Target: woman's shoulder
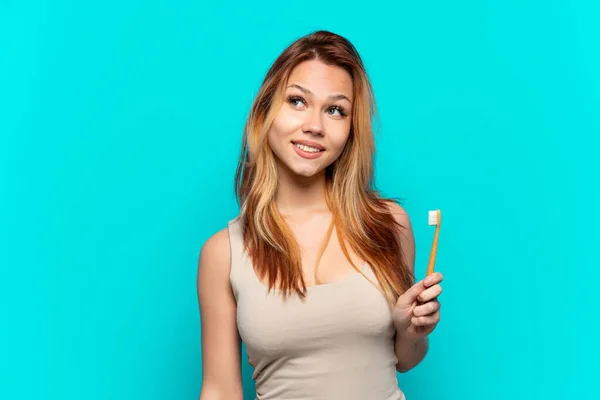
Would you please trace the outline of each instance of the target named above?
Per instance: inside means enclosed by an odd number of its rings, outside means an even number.
[[[206,274],[211,276],[218,275],[228,275],[230,266],[230,251],[229,230],[229,226],[226,226],[210,235],[206,240],[201,247],[198,264],[199,273]]]
[[[397,201],[386,201],[388,208],[395,221],[399,227],[397,231],[404,254],[407,258],[406,260],[411,269],[414,271],[414,265],[416,254],[416,247],[414,233],[409,214]]]
[[[201,249],[201,254],[204,253],[210,257],[216,257],[218,258],[224,254],[227,255],[230,253],[230,240],[232,232],[231,231],[239,227],[240,217],[236,216],[226,221],[225,226],[211,234],[204,243]]]
[[[384,200],[385,205],[386,204],[388,212],[393,216],[395,220],[401,227],[410,229],[411,223],[410,217],[407,211],[397,201],[393,200]]]
[[[226,226],[210,235],[203,245],[201,251],[203,253],[210,255],[220,254],[224,252],[229,252],[229,244],[228,231],[230,227]]]

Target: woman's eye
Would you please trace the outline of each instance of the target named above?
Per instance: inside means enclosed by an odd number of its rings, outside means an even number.
[[[334,106],[330,108],[329,107],[328,112],[331,114],[329,115],[344,117],[342,116],[346,116],[346,114],[343,108],[338,106]],[[338,114],[336,115],[335,113],[337,112]]]
[[[297,107],[304,103],[303,99],[299,97],[295,96],[289,96],[288,98],[288,102],[294,106]]]
[[[348,116],[344,108],[340,106],[336,105],[328,108],[327,111],[328,114],[335,117],[343,117]],[[303,106],[307,106],[306,102],[303,98],[298,96],[291,95],[287,97],[287,102],[291,104],[293,107],[298,108]]]

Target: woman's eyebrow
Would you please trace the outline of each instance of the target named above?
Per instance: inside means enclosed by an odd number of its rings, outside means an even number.
[[[333,100],[346,100],[351,103],[351,101],[346,95],[342,94],[336,94],[338,95],[334,95],[328,96],[328,99]],[[313,93],[308,89],[296,84],[292,84],[288,86],[288,88],[293,87],[298,89],[304,93],[308,95],[313,95]]]

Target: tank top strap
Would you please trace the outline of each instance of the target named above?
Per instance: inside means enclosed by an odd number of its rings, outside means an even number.
[[[245,252],[244,248],[243,239],[243,225],[240,216],[238,216],[228,221],[228,233],[230,245],[231,259],[231,267],[239,267],[239,264],[243,258]]]
[[[244,246],[243,237],[243,222],[239,216],[238,216],[228,222],[228,232],[230,247],[230,255],[231,259],[230,266],[230,281],[235,298],[238,299],[240,292],[243,288],[248,288],[248,281],[253,279],[249,272],[253,272],[251,265],[248,264],[248,256]]]

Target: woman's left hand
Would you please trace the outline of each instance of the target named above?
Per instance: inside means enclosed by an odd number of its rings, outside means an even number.
[[[398,298],[392,313],[392,317],[396,328],[397,334],[410,340],[416,340],[428,335],[434,330],[440,319],[440,303],[437,297],[441,294],[442,289],[440,284],[443,278],[442,273],[435,272],[414,285]]]

